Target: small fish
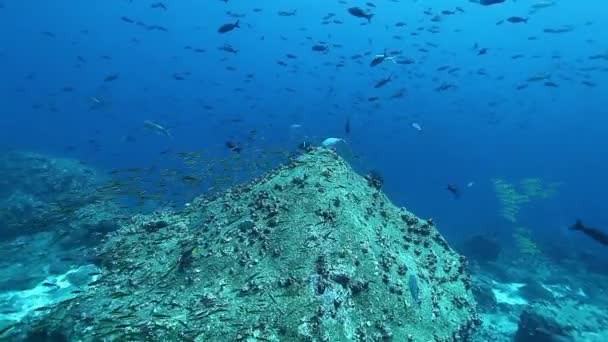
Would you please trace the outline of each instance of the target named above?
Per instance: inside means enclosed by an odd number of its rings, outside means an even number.
[[[225,144],[227,148],[236,153],[238,153],[242,152],[242,147],[239,146],[236,142],[232,141],[227,141]]]
[[[318,44],[311,47],[313,51],[322,52],[327,52],[329,48],[328,47],[327,45]]]
[[[424,131],[423,130],[422,127],[419,123],[415,122],[412,122],[411,125],[411,127],[420,132]]]
[[[291,10],[293,11],[279,11],[278,14],[280,16],[285,16],[283,17],[291,16],[295,16],[296,14],[296,10]]]
[[[113,74],[109,75],[104,78],[104,82],[109,82],[117,80],[119,78],[119,74]]]
[[[374,88],[380,88],[384,86],[389,83],[392,79],[393,75],[391,75],[386,78],[380,80],[375,83]]]
[[[50,282],[44,282],[42,285],[46,287],[55,287],[59,288],[60,286],[54,283]]]
[[[235,29],[236,28],[240,28],[239,24],[239,20],[238,20],[234,23],[228,23],[223,25],[218,29],[218,33],[222,34],[225,33],[229,32]]]
[[[394,56],[390,56],[390,57],[385,54],[381,54],[375,56],[370,63],[370,66],[373,67],[378,65],[382,63],[387,60],[391,60],[394,63],[396,63],[395,58]]]
[[[608,246],[608,234],[605,233],[595,228],[589,227],[584,225],[581,220],[577,220],[575,224],[569,228],[570,230],[579,231],[590,237],[598,242],[603,245]]]
[[[344,139],[340,138],[335,138],[331,137],[326,139],[322,142],[322,146],[327,147],[333,146],[341,142],[347,143],[346,142]]]
[[[455,199],[456,199],[460,198],[461,194],[460,190],[456,185],[452,184],[448,184],[446,188],[448,191],[452,193]]]
[[[232,45],[226,44],[218,49],[220,49],[220,50],[231,53],[236,54],[239,52],[231,46]]]
[[[506,20],[511,23],[526,23],[528,22],[528,18],[526,18],[515,16],[513,16],[506,19]]]
[[[359,18],[364,18],[368,20],[368,22],[371,22],[371,20],[374,15],[374,14],[369,13],[358,7],[352,7],[348,9],[348,12],[352,15]]]
[[[149,120],[145,120],[144,122],[144,126],[148,129],[157,133],[157,134],[164,135],[168,137],[172,137],[172,136],[168,128],[156,123]]]
[[[350,117],[347,117],[347,118],[344,129],[345,130],[345,134],[349,134],[351,130],[350,125]]]
[[[479,0],[479,3],[482,5],[487,6],[502,3],[506,1],[507,0]]]
[[[134,23],[134,20],[131,19],[125,16],[121,17],[121,20],[128,23]]]
[[[149,6],[152,8],[159,8],[166,11],[167,9],[166,5],[165,5],[161,2],[155,2],[157,3],[153,3]]]

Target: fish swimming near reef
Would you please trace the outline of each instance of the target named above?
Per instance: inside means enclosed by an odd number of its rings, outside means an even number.
[[[145,128],[146,128],[158,134],[167,136],[168,137],[172,137],[172,136],[168,128],[156,123],[149,120],[145,120],[144,123]]]
[[[346,141],[344,139],[340,138],[335,138],[331,137],[326,139],[322,142],[322,146],[326,147],[330,147],[335,145],[338,143],[342,142],[346,143]]]
[[[589,227],[584,225],[581,220],[577,220],[575,224],[569,228],[571,230],[580,231],[587,235],[601,244],[608,246],[608,234],[605,233],[595,228]]]

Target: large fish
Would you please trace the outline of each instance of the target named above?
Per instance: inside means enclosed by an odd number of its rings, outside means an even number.
[[[220,27],[218,30],[219,33],[226,33],[231,31],[235,29],[236,28],[240,28],[238,19],[235,23],[228,23],[221,26]]]
[[[375,15],[373,14],[369,13],[358,7],[352,7],[348,9],[348,12],[355,17],[364,18],[368,20],[368,22],[371,22],[371,18]]]
[[[595,228],[589,227],[584,225],[581,220],[577,220],[575,224],[569,228],[571,230],[580,231],[587,235],[601,244],[608,246],[608,234],[605,233]]]

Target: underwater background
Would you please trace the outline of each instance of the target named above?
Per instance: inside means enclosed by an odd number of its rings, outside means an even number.
[[[0,157],[0,237],[3,249],[0,289],[4,293],[0,308],[9,307],[16,291],[25,291],[73,268],[65,259],[59,267],[48,259],[101,243],[114,226],[76,233],[72,230],[48,228],[70,225],[75,210],[98,195],[116,202],[112,212],[119,217],[184,206],[200,194],[217,192],[248,181],[287,161],[309,144],[334,148],[360,175],[371,172],[382,180],[382,189],[392,202],[434,222],[452,247],[470,259],[470,271],[480,288],[494,284],[491,309],[477,298],[485,325],[497,331],[497,336],[479,335],[476,340],[509,340],[517,335],[519,312],[538,298],[529,298],[508,286],[542,273],[537,285],[554,295],[541,299],[547,305],[592,305],[594,310],[551,325],[569,326],[547,336],[570,335],[577,341],[608,341],[608,309],[605,294],[608,252],[601,240],[570,229],[577,219],[608,234],[606,195],[608,188],[607,129],[608,37],[605,33],[608,5],[598,0],[580,2],[559,0],[455,1],[273,1],[216,0],[22,1],[0,0],[0,66],[1,72]],[[0,331],[9,338],[21,316],[14,308],[0,311]],[[516,312],[517,317],[501,326],[497,317]],[[28,305],[27,314],[37,314],[35,305]],[[514,279],[512,268],[527,275]],[[584,324],[585,334],[574,334]],[[332,137],[343,141],[326,143]]]

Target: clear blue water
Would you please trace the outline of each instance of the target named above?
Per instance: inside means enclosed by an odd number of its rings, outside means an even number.
[[[253,160],[263,151],[294,151],[303,139],[319,145],[327,136],[347,139],[347,146],[338,149],[362,174],[373,168],[383,175],[385,192],[396,203],[423,217],[433,217],[450,243],[457,244],[472,234],[492,234],[509,246],[516,226],[525,226],[537,240],[566,249],[569,258],[588,251],[601,260],[608,259],[606,248],[583,234],[567,230],[577,218],[608,232],[606,196],[608,189],[607,129],[608,45],[605,24],[608,19],[608,6],[602,1],[543,1],[551,6],[534,9],[541,1],[508,1],[488,7],[466,1],[373,1],[375,8],[362,1],[273,1],[165,0],[166,10],[152,7],[153,1],[1,1],[0,15],[0,108],[0,146],[4,151],[19,150],[79,160],[96,169],[106,171],[131,167],[175,167],[161,152],[200,151],[219,159],[233,157],[225,141],[246,142],[242,155]],[[525,204],[516,224],[502,218],[493,180],[504,179],[515,184],[527,177],[560,184],[554,197]],[[408,65],[385,61],[372,68],[371,59],[385,51],[395,52],[396,60],[412,60]],[[347,12],[353,5],[375,14],[370,23]],[[147,119],[170,129],[171,138],[154,132],[144,126]],[[217,28],[238,19],[241,27],[220,35]],[[445,188],[452,183],[463,191],[457,200]],[[512,23],[505,19],[516,15],[529,20],[525,23]],[[387,85],[375,89],[377,80],[393,76]],[[312,50],[317,43],[329,47],[325,53]],[[239,52],[232,53],[219,49],[228,44]],[[347,134],[343,128],[348,117],[352,131]],[[442,91],[436,89],[445,83],[456,87]],[[294,11],[294,16],[280,16],[279,11]],[[568,32],[552,33],[545,30],[564,28]],[[119,75],[115,81],[104,81],[109,75]],[[412,128],[412,122],[421,125],[422,132]],[[149,29],[153,25],[161,26],[167,30]],[[401,90],[405,96],[390,98]],[[323,22],[328,12],[336,15]]]

